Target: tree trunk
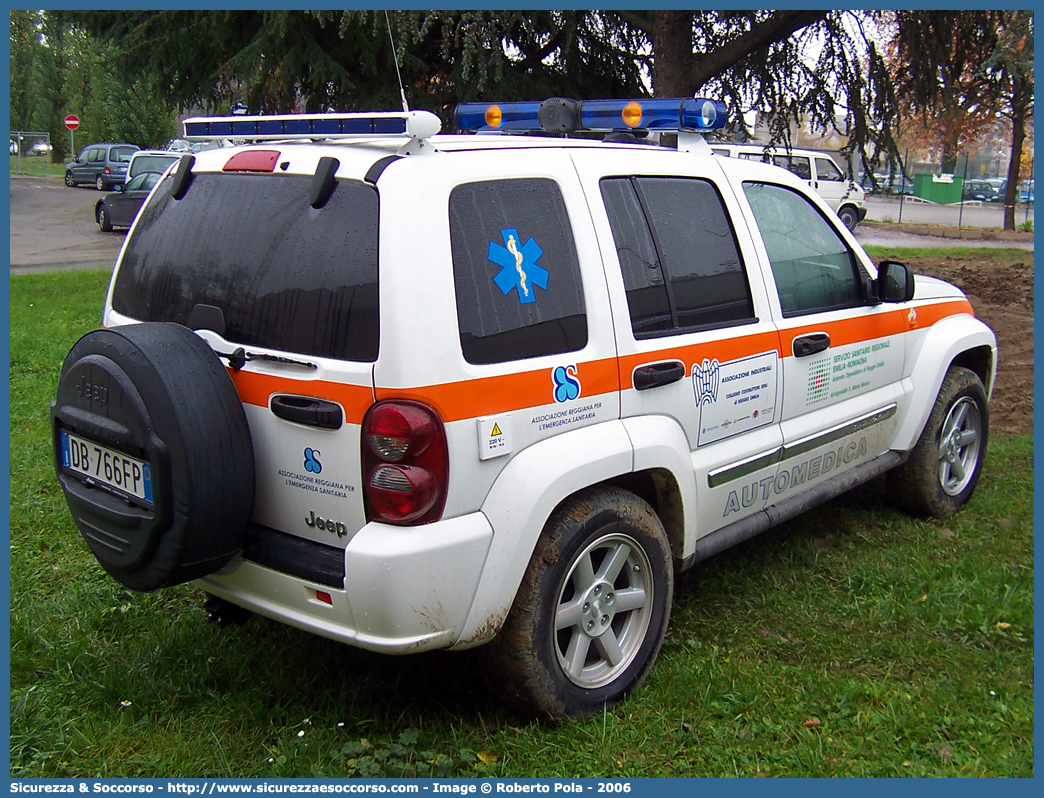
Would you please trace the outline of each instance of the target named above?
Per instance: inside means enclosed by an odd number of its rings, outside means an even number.
[[[693,12],[660,10],[654,12],[653,38],[654,46],[653,83],[654,96],[662,98],[682,97],[693,96],[689,87],[688,75],[693,57],[693,42],[692,38],[693,20]]]
[[[1025,124],[1027,100],[1026,95],[1026,88],[1022,76],[1015,76],[1014,80],[1012,104],[1013,109],[1012,126],[1012,138],[1011,155],[1008,169],[1006,190],[1004,204],[1004,230],[1014,231],[1016,227],[1015,210],[1016,199],[1019,191],[1020,165],[1025,136]]]
[[[759,21],[753,22],[750,29],[709,52],[694,54],[692,38],[694,15],[692,11],[654,11],[653,36],[653,49],[654,55],[653,78],[654,94],[658,97],[692,97],[707,82],[735,65],[744,58],[792,35],[803,28],[821,21],[827,16],[828,11],[775,11]]]

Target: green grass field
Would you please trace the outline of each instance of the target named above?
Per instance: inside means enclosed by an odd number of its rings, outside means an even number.
[[[62,164],[49,163],[50,159],[45,157],[24,155],[19,158],[15,156],[10,156],[10,173],[37,176],[49,176],[61,177],[63,173],[63,168]]]
[[[978,493],[965,512],[944,521],[913,520],[889,507],[883,483],[872,483],[688,571],[679,579],[670,630],[662,654],[646,685],[614,712],[554,727],[531,721],[506,710],[483,684],[480,652],[439,653],[392,659],[353,649],[262,619],[223,630],[206,623],[200,592],[186,585],[152,594],[132,594],[102,573],[71,521],[52,469],[47,409],[65,354],[77,337],[98,326],[108,273],[76,272],[11,278],[11,777],[262,777],[482,775],[522,777],[585,776],[1033,776],[1033,437],[994,435]]]

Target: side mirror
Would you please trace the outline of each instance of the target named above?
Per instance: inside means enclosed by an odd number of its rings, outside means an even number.
[[[121,192],[125,189],[124,188],[123,184],[115,184],[113,187],[115,192]]]
[[[883,261],[878,267],[878,276],[875,282],[877,296],[881,302],[898,303],[910,301],[914,298],[915,282],[913,271],[908,265],[894,261]]]

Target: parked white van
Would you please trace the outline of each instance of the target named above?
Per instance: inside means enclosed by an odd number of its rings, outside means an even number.
[[[787,169],[806,181],[827,203],[850,231],[866,217],[865,194],[863,189],[846,179],[843,172],[828,152],[797,149],[788,150],[768,148],[758,145],[714,144],[710,146],[716,155],[771,163]]]

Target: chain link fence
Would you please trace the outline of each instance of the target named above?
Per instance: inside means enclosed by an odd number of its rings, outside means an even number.
[[[10,131],[10,154],[11,160],[10,173],[15,174],[44,175],[50,176],[52,172],[52,155],[54,151],[49,132],[26,131]]]

